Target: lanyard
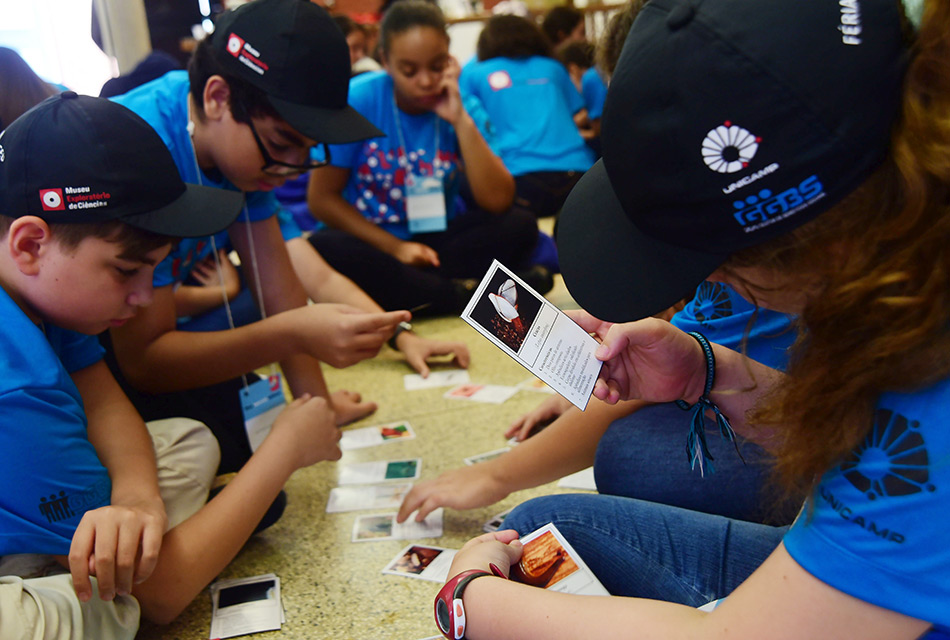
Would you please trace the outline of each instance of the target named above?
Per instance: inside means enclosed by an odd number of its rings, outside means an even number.
[[[395,125],[397,134],[402,151],[402,156],[398,157],[399,164],[407,169],[411,169],[410,161],[408,157],[408,149],[402,131],[399,110],[396,103],[395,92],[393,92],[392,106]],[[439,117],[435,115],[435,133],[434,137],[435,141],[435,149],[432,162],[434,175],[440,179],[444,176],[444,171],[441,167],[435,168],[438,161],[439,144],[440,138]]]

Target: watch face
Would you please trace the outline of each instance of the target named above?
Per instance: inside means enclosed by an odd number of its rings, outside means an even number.
[[[448,606],[443,599],[439,598],[436,602],[436,619],[439,627],[443,634],[450,634],[450,614]]]

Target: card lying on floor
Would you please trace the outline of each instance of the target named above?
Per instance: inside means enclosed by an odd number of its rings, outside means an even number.
[[[512,580],[526,584],[564,593],[586,595],[610,595],[572,547],[553,524],[548,524],[520,539],[524,546],[522,558],[516,565],[512,566],[509,576]]]
[[[397,554],[395,558],[383,569],[382,573],[439,582],[446,582],[452,561],[457,550],[421,545],[409,545]]]
[[[396,513],[376,514],[360,516],[355,520],[352,537],[353,542],[389,540],[404,540],[426,538],[435,538],[443,536],[443,508],[433,510],[422,522],[415,522],[415,511],[402,523],[396,522]]]
[[[469,383],[458,386],[446,392],[442,397],[454,399],[460,399],[493,404],[500,404],[505,402],[517,393],[518,389],[513,387],[498,385],[486,385]]]
[[[483,530],[487,533],[495,532],[499,530],[505,518],[513,509],[508,509],[497,514],[487,521],[483,526]]]
[[[341,449],[345,451],[358,448],[362,448],[396,441],[414,438],[415,434],[408,422],[402,421],[385,424],[343,431],[340,442]]]
[[[561,311],[496,260],[476,289],[474,295],[460,317],[536,376],[579,408],[585,410],[601,367],[601,362],[594,357],[598,342]]]
[[[426,389],[447,386],[453,386],[461,384],[468,383],[470,379],[468,371],[464,369],[450,369],[448,370],[441,370],[431,371],[428,377],[424,378],[419,374],[408,374],[404,375],[404,386],[405,390],[410,391]]]
[[[209,586],[212,599],[212,618],[209,638],[227,638],[265,631],[279,630],[283,621],[283,611],[281,603],[279,578],[272,573],[248,578],[221,580]]]
[[[412,483],[401,483],[399,484],[354,486],[338,487],[331,489],[326,511],[330,513],[369,509],[398,508],[406,495],[412,487]]]
[[[360,463],[344,465],[340,468],[339,485],[370,484],[394,480],[411,480],[419,477],[422,462],[421,458]]]
[[[463,459],[463,462],[467,465],[472,465],[491,460],[496,458],[506,453],[511,450],[511,447],[505,447],[503,448],[471,456]]]

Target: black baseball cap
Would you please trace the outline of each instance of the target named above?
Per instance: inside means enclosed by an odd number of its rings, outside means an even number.
[[[629,321],[657,313],[689,294],[733,253],[781,235],[823,213],[860,185],[885,158],[898,112],[908,50],[903,38],[898,2],[894,0],[831,1],[823,0],[654,0],[644,6],[629,33],[608,90],[602,122],[602,158],[578,183],[563,206],[558,231],[559,259],[565,282],[575,301],[594,315],[611,321]]]
[[[254,0],[217,16],[211,44],[215,57],[227,72],[262,90],[277,113],[297,131],[318,142],[341,144],[385,135],[347,103],[351,67],[348,46],[341,30],[323,8],[306,0]]]
[[[106,99],[84,96],[68,91],[47,99],[21,116],[0,133],[0,215],[16,218],[28,215],[37,216],[51,223],[97,223],[118,220],[136,228],[171,237],[195,237],[213,234],[229,226],[241,211],[244,199],[242,193],[184,183],[170,153],[160,137],[148,123],[127,108]]]

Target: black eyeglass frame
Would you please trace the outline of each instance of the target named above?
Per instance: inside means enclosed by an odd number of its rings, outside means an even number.
[[[253,123],[251,118],[242,107],[240,111],[249,127],[264,161],[263,165],[261,170],[266,174],[276,177],[285,177],[304,173],[312,169],[320,168],[329,164],[331,159],[329,146],[325,143],[319,143],[315,145],[323,149],[324,160],[313,160],[304,164],[296,164],[275,160],[268,152]],[[279,167],[275,172],[274,167]]]

